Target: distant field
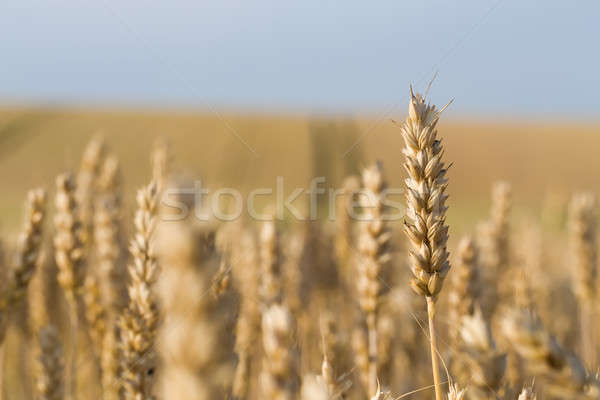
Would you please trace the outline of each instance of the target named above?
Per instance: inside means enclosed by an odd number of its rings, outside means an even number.
[[[13,231],[21,219],[21,205],[27,189],[38,185],[47,186],[60,171],[77,168],[83,147],[93,134],[101,134],[120,159],[129,199],[133,189],[149,179],[149,152],[156,137],[166,137],[171,142],[176,167],[194,177],[201,177],[211,186],[226,185],[245,190],[258,186],[274,187],[277,176],[284,176],[286,191],[306,185],[312,175],[321,173],[338,185],[341,176],[372,160],[382,159],[390,185],[402,186],[402,141],[398,129],[389,118],[372,119],[314,118],[308,116],[224,115],[219,118],[214,115],[188,112],[159,112],[2,109],[0,113],[0,174],[3,190],[0,200],[0,231]],[[453,229],[460,230],[486,215],[489,202],[488,194],[491,183],[498,179],[509,180],[513,184],[516,212],[533,210],[539,216],[549,207],[561,207],[571,191],[585,189],[598,191],[600,184],[596,177],[600,167],[600,124],[570,122],[455,120],[449,115],[441,119],[440,132],[447,142],[447,161],[452,162],[449,219]],[[394,115],[395,119],[402,120],[403,115]],[[353,150],[344,155],[355,142]],[[249,145],[244,145],[236,135]]]

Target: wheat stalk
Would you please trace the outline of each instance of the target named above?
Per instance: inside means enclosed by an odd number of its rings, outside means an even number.
[[[134,219],[135,233],[130,245],[132,260],[128,267],[130,281],[128,287],[129,305],[122,315],[119,323],[120,327],[122,360],[122,379],[124,384],[125,398],[135,400],[152,398],[153,373],[155,368],[155,358],[152,349],[155,339],[159,317],[156,296],[154,292],[154,284],[157,278],[158,266],[154,248],[153,237],[157,222],[157,209],[158,197],[156,184],[152,183],[138,191],[136,199],[138,207]]]
[[[402,127],[402,134],[406,145],[403,151],[406,158],[404,166],[408,174],[406,181],[407,191],[407,205],[405,231],[413,248],[410,252],[410,267],[413,275],[410,284],[415,292],[425,297],[427,301],[432,365],[435,386],[436,400],[442,400],[442,395],[437,357],[437,345],[435,327],[435,298],[442,288],[444,279],[450,269],[449,256],[446,246],[448,238],[448,227],[445,222],[447,193],[445,193],[448,182],[446,175],[446,168],[442,160],[443,152],[442,141],[438,139],[436,126],[439,119],[440,112],[433,106],[425,103],[425,99],[420,94],[414,95],[411,89],[411,97],[409,105],[409,115]]]
[[[381,312],[377,320],[377,337],[378,341],[377,345],[378,361],[378,380],[390,386],[394,381],[394,366],[396,359],[395,343],[396,335],[396,328],[394,319],[390,313],[386,309],[386,312]]]
[[[35,379],[36,397],[37,400],[63,400],[64,396],[64,366],[63,351],[56,328],[52,325],[48,325],[40,330],[38,337],[39,339],[39,352],[37,368]]]

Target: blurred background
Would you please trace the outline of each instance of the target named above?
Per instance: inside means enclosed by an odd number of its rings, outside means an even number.
[[[390,185],[401,187],[403,174],[400,131],[391,121],[405,118],[409,85],[422,92],[437,72],[428,96],[439,107],[455,99],[443,115],[439,130],[447,144],[447,160],[452,162],[449,219],[453,230],[460,230],[487,215],[490,183],[498,179],[510,180],[514,189],[515,211],[540,217],[559,215],[572,190],[598,189],[600,130],[600,56],[593,43],[600,35],[598,2],[484,0],[399,2],[395,1],[223,1],[215,2],[176,0],[170,2],[97,0],[4,0],[0,6],[0,152],[0,231],[14,231],[21,219],[21,207],[27,188],[49,184],[57,173],[78,167],[82,149],[93,135],[102,135],[121,161],[130,203],[133,189],[150,179],[149,152],[156,138],[166,138],[170,142],[176,167],[215,186],[225,185],[246,190],[259,186],[274,186],[276,177],[283,175],[287,192],[307,184],[312,176],[324,175],[332,185],[376,159],[382,160]],[[560,228],[561,220],[546,223]]]

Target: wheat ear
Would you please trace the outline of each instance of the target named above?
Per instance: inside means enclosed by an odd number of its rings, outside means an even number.
[[[366,330],[363,325],[358,323],[353,327],[351,339],[351,345],[354,356],[354,363],[358,371],[359,382],[363,385],[364,388],[368,389],[369,381],[369,358],[368,339]]]
[[[156,182],[159,193],[161,193],[164,189],[170,173],[170,164],[171,164],[169,143],[164,139],[159,139],[155,141],[152,151],[151,160],[153,181]]]
[[[411,97],[409,107],[409,116],[402,126],[402,133],[405,143],[404,153],[406,158],[404,166],[408,174],[406,181],[407,191],[407,206],[405,230],[412,247],[410,251],[410,266],[413,276],[410,283],[415,292],[425,297],[427,303],[432,365],[435,386],[436,400],[442,400],[442,396],[437,355],[437,342],[434,322],[435,318],[435,298],[442,288],[444,280],[450,268],[449,255],[446,246],[448,238],[448,227],[445,222],[447,193],[445,193],[448,182],[446,175],[447,170],[442,159],[444,152],[442,142],[438,137],[436,128],[440,113],[434,106],[425,103],[425,99],[420,94],[414,95],[411,89]]]
[[[492,187],[492,201],[489,220],[482,224],[479,228],[479,236],[480,258],[482,266],[482,279],[486,288],[481,300],[481,307],[486,319],[491,319],[500,301],[504,298],[512,296],[513,282],[507,279],[507,270],[509,259],[509,230],[508,219],[511,203],[511,188],[509,184],[504,182],[496,182]]]
[[[100,170],[97,186],[98,194],[94,209],[94,235],[95,253],[97,260],[97,269],[100,287],[104,304],[109,314],[110,320],[114,320],[115,316],[126,304],[127,297],[126,288],[126,271],[121,260],[121,241],[122,237],[121,226],[122,210],[120,194],[120,173],[118,159],[114,156],[107,156],[104,161]]]
[[[461,322],[461,332],[462,344],[460,347],[459,361],[462,365],[462,370],[466,376],[465,383],[470,383],[469,392],[469,398],[475,400],[484,400],[498,396],[498,391],[502,385],[502,381],[506,369],[507,359],[506,354],[499,351],[497,349],[491,333],[491,329],[488,321],[484,320],[481,312],[478,308],[473,315],[464,315]]]
[[[261,275],[260,294],[263,304],[268,305],[281,302],[282,298],[282,284],[279,239],[279,235],[273,220],[264,222],[260,231],[260,255]]]
[[[71,328],[71,347],[67,385],[69,398],[74,399],[76,395],[78,334],[79,326],[78,305],[80,293],[84,281],[85,253],[82,237],[81,224],[75,198],[75,186],[72,176],[68,174],[62,174],[56,180],[57,190],[55,202],[56,212],[54,220],[56,233],[54,238],[55,256],[58,272],[57,279],[64,292],[68,305]]]
[[[295,376],[296,372],[295,357],[292,347],[292,329],[293,323],[291,315],[287,307],[277,304],[273,304],[263,312],[262,322],[263,342],[263,347],[265,355],[263,362],[263,370],[260,377],[261,381],[261,387],[264,398],[275,400],[292,400],[295,394],[296,388]]]
[[[257,301],[258,295],[257,250],[254,235],[247,231],[243,231],[238,244],[233,246],[232,253],[233,280],[240,293],[240,306],[238,319],[236,323],[235,350],[238,356],[233,385],[233,396],[237,399],[241,400],[247,397],[249,389],[249,381],[251,374],[252,351],[260,332],[260,312]]]
[[[502,329],[505,336],[510,342],[518,353],[526,360],[531,371],[546,378],[546,388],[549,394],[562,399],[600,399],[600,384],[595,378],[588,375],[579,359],[565,351],[544,328],[539,320],[531,312],[511,310],[502,319]]]
[[[450,339],[454,344],[459,339],[460,333],[460,324],[463,316],[473,315],[475,310],[475,304],[479,298],[480,285],[477,262],[478,258],[478,250],[474,241],[471,237],[467,236],[462,238],[458,245],[456,262],[454,263],[448,295],[448,300],[449,306],[448,312],[451,323],[449,333]]]
[[[14,266],[10,272],[8,302],[13,304],[22,300],[27,294],[27,289],[35,270],[41,249],[42,239],[42,230],[46,209],[46,192],[42,189],[35,189],[28,193],[26,204],[26,218],[24,227],[18,239],[17,250]]]
[[[157,288],[165,318],[160,330],[158,344],[161,357],[160,392],[162,400],[206,400],[226,397],[221,388],[226,384],[217,379],[219,373],[227,355],[226,347],[223,343],[223,337],[227,335],[223,323],[223,316],[226,312],[216,298],[210,294],[211,279],[218,267],[218,262],[211,260],[207,243],[206,230],[191,221],[186,220],[174,222],[162,222],[158,231],[157,243],[161,272]]]
[[[322,378],[322,376],[318,376],[311,374],[303,377],[300,398],[302,400],[333,400],[334,398],[330,395],[328,387],[326,383]]]
[[[594,196],[590,194],[580,194],[573,197],[569,207],[569,227],[571,255],[574,261],[575,289],[580,306],[580,326],[582,349],[586,361],[589,366],[595,366],[596,342],[594,328],[594,314],[597,285],[597,247],[596,224],[596,201]]]
[[[6,320],[8,315],[15,311],[14,307],[22,303],[22,301],[27,299],[27,289],[35,271],[36,266],[39,260],[42,242],[42,228],[44,220],[46,208],[46,195],[44,190],[39,189],[29,191],[26,202],[26,217],[24,227],[18,238],[17,247],[14,262],[4,280],[5,284],[0,295],[0,340],[0,346],[2,346],[6,327]],[[25,312],[28,309],[25,303]]]
[[[380,301],[383,269],[389,261],[390,257],[388,246],[391,235],[387,228],[384,217],[383,193],[385,189],[385,183],[383,179],[381,163],[377,163],[363,171],[362,175],[364,191],[360,197],[360,202],[364,214],[360,223],[360,231],[358,247],[360,258],[357,264],[358,270],[357,288],[360,307],[366,319],[368,339],[368,378],[367,391],[369,396],[374,396],[378,388],[377,370],[378,366],[377,335],[377,315]]]
[[[103,343],[107,328],[107,323],[106,310],[101,301],[101,294],[97,278],[93,275],[88,275],[85,280],[83,295],[83,299],[85,306],[85,316],[89,333],[93,346],[93,354],[100,360],[102,353]]]
[[[154,286],[158,271],[158,265],[155,253],[153,237],[157,222],[157,211],[158,201],[156,184],[152,183],[146,187],[138,191],[136,199],[137,203],[137,208],[134,219],[135,233],[130,245],[132,260],[128,266],[129,278],[128,292],[129,296],[129,305],[122,315],[120,322],[122,360],[122,375],[124,384],[125,398],[129,400],[152,399],[153,374],[155,367],[155,360],[153,349],[158,323],[158,309]]]
[[[450,385],[447,397],[448,399],[449,400],[464,400],[467,392],[466,389],[461,389],[456,383],[451,385]]]
[[[36,400],[64,400],[64,360],[63,349],[58,336],[58,333],[55,327],[50,324],[41,329],[38,335],[39,343],[39,353],[37,367],[35,376]]]
[[[105,142],[100,136],[92,138],[84,150],[76,180],[76,186],[75,197],[77,201],[79,218],[83,227],[81,236],[85,246],[92,245],[93,230],[94,200],[96,191],[95,184],[98,174],[105,152]]]
[[[118,320],[121,310],[127,305],[127,276],[125,266],[122,260],[124,251],[122,241],[121,219],[122,215],[120,184],[120,172],[118,159],[112,155],[108,155],[104,160],[100,169],[97,184],[97,197],[94,204],[94,245],[97,267],[96,273],[92,278],[97,281],[100,296],[102,301],[95,303],[96,314],[104,313],[105,327],[103,337],[96,334],[96,342],[100,341],[100,360],[103,397],[108,400],[115,400],[118,396],[120,369],[120,351],[119,347],[120,339]],[[86,310],[86,314],[90,315],[91,310]]]
[[[519,395],[518,400],[537,400],[537,397],[535,393],[531,387],[524,387]]]
[[[342,195],[336,198],[336,222],[335,250],[338,263],[344,272],[346,271],[354,240],[353,233],[353,222],[349,210],[352,205],[353,198],[360,188],[360,179],[356,176],[349,176],[344,179],[342,187],[343,189]]]

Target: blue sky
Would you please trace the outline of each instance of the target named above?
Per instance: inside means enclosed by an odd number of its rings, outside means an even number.
[[[144,0],[3,0],[0,6],[0,102],[151,106],[349,112],[378,112],[405,106],[408,84],[423,88],[436,70],[440,73],[432,91],[437,103],[455,97],[454,112],[508,115],[573,115],[598,116],[600,112],[600,22],[600,1],[463,0],[383,1],[271,0],[254,1]]]

